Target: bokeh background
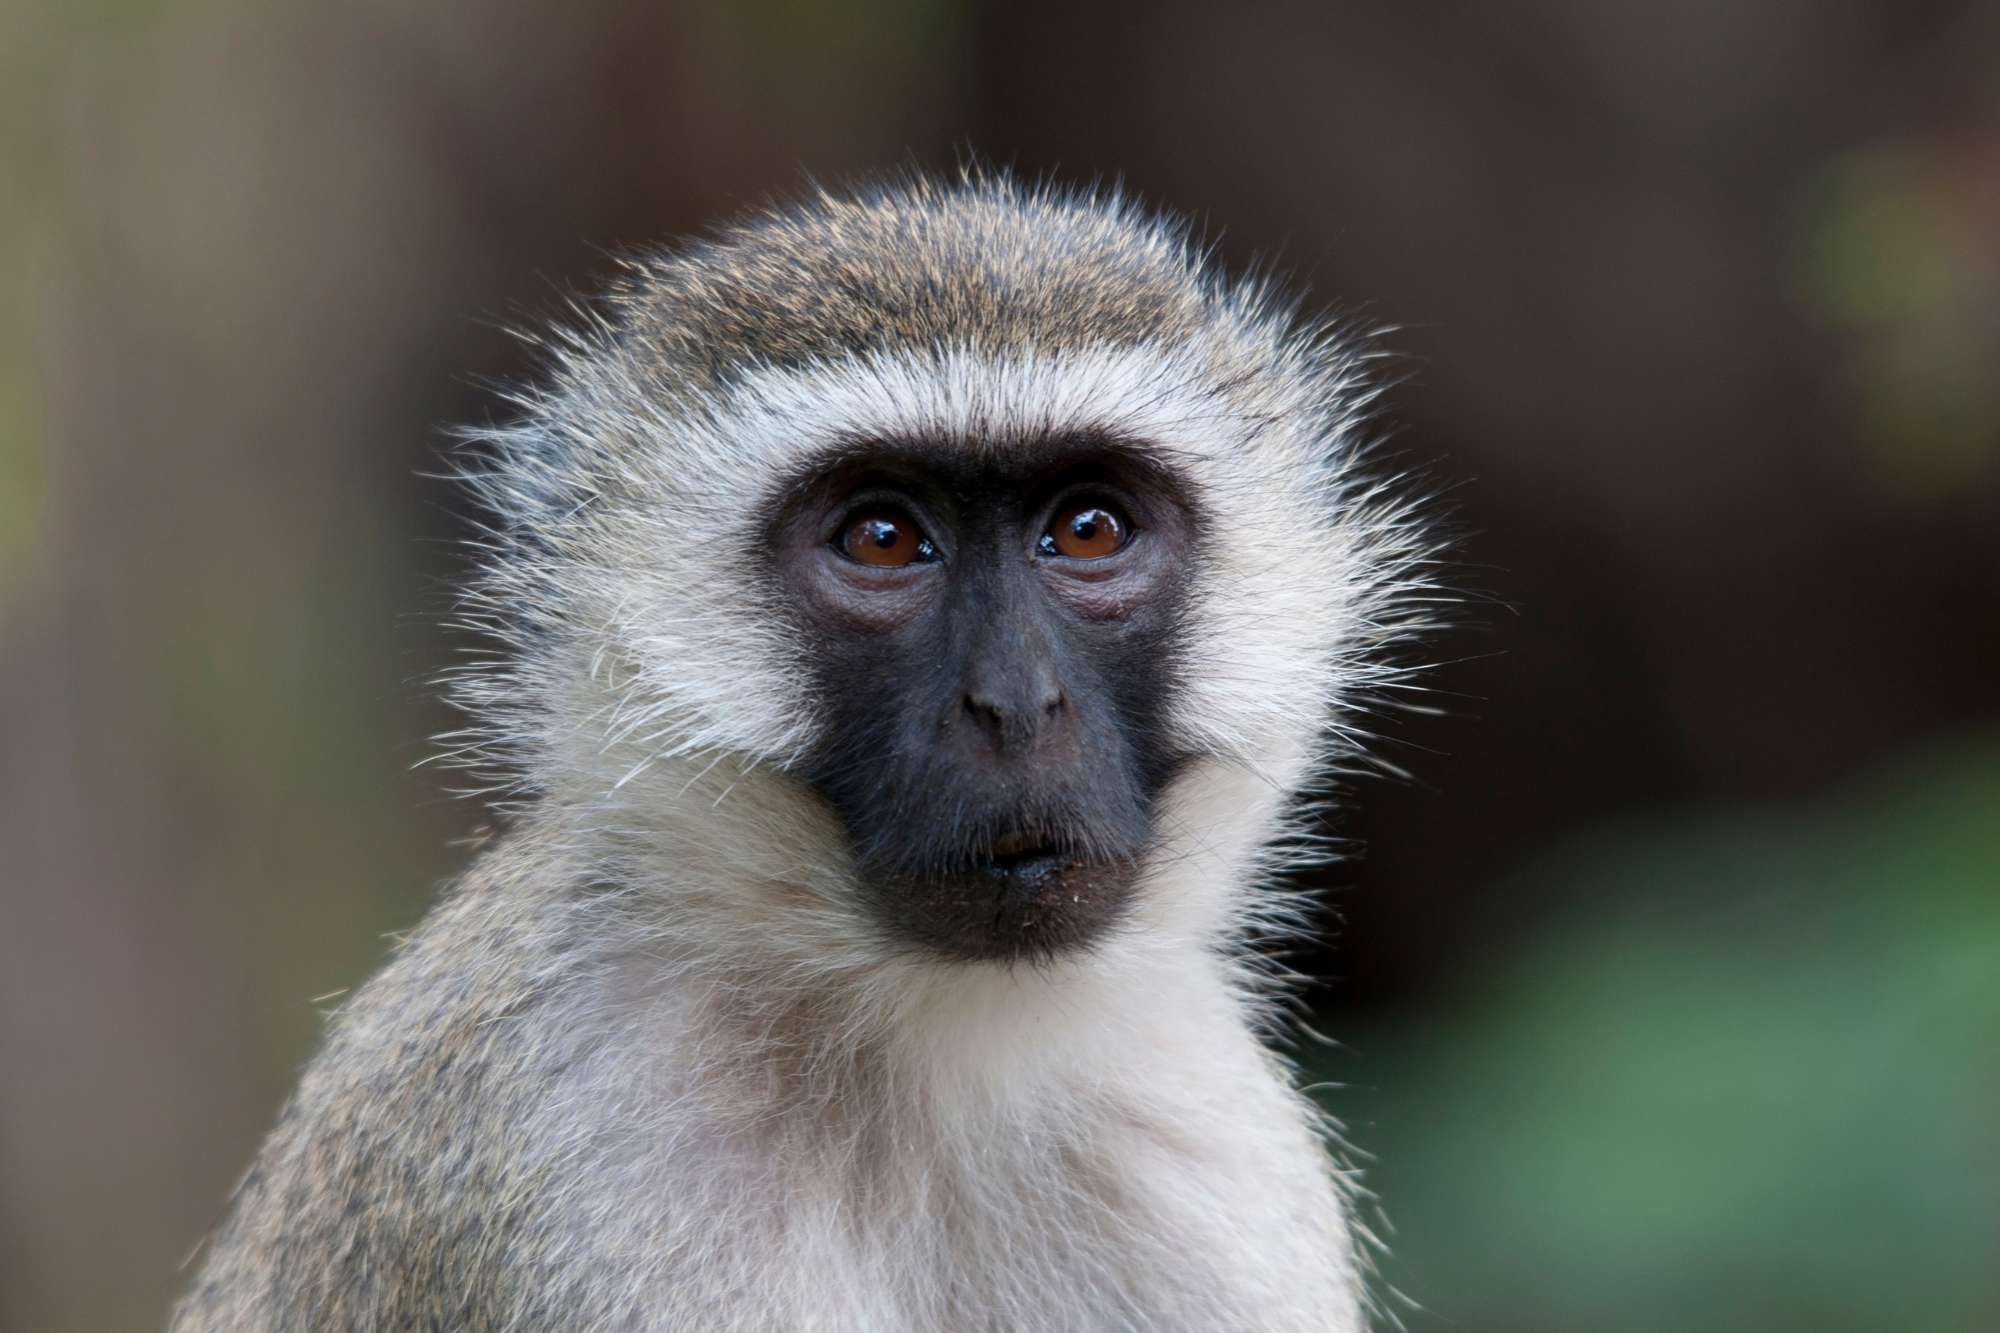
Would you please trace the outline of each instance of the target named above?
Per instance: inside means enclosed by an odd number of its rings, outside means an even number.
[[[1232,264],[1271,256],[1321,305],[1398,327],[1397,458],[1426,477],[1461,534],[1462,627],[1437,640],[1428,714],[1379,718],[1384,753],[1412,778],[1356,782],[1339,829],[1357,855],[1326,873],[1328,944],[1303,961],[1322,981],[1297,1052],[1348,1129],[1385,1217],[1384,1299],[1415,1330],[1990,1330],[2000,1326],[2000,4],[1959,0],[545,0],[0,0],[0,1327],[25,1333],[154,1329],[330,1005],[417,916],[486,816],[419,761],[445,719],[420,682],[452,647],[432,625],[469,516],[440,471],[441,427],[498,411],[487,384],[525,369],[507,325],[534,322],[603,278],[620,248],[682,236],[800,180],[981,155],[1031,175],[1111,180],[1197,220]]]

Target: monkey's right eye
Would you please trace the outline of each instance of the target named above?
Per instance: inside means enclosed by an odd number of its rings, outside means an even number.
[[[908,515],[896,509],[880,509],[864,512],[849,521],[836,545],[842,553],[862,564],[880,567],[899,567],[935,558],[935,548]]]

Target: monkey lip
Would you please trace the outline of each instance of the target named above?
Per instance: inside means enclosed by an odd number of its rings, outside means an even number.
[[[979,846],[953,867],[914,875],[893,875],[877,882],[878,902],[900,934],[961,959],[1007,960],[1049,956],[1089,946],[1122,918],[1136,885],[1135,864],[1124,858],[1096,858],[1044,831],[1013,833]]]
[[[990,845],[983,859],[993,866],[1008,870],[1014,870],[1029,862],[1060,859],[1064,856],[1061,850],[1047,833],[1039,830],[1023,830],[1003,834]]]

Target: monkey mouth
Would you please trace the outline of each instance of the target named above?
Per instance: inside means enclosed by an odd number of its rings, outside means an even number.
[[[1008,960],[1043,958],[1091,946],[1123,917],[1132,897],[1137,863],[1131,858],[1093,856],[1048,829],[1019,828],[973,845],[955,867],[892,877],[879,885],[879,902],[901,934],[945,954],[965,959]]]
[[[1021,830],[1007,833],[995,839],[978,860],[985,866],[1011,874],[1041,862],[1058,863],[1065,861],[1080,863],[1081,859],[1067,854],[1052,836],[1042,830]]]

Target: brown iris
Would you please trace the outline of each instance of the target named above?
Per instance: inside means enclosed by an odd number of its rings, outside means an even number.
[[[1069,506],[1059,512],[1044,541],[1044,549],[1070,558],[1092,559],[1110,555],[1122,548],[1129,536],[1126,521],[1114,510],[1095,504]]]
[[[899,511],[891,509],[866,512],[850,520],[842,535],[839,548],[856,562],[879,567],[898,567],[908,565],[925,556],[929,546],[912,519]]]

